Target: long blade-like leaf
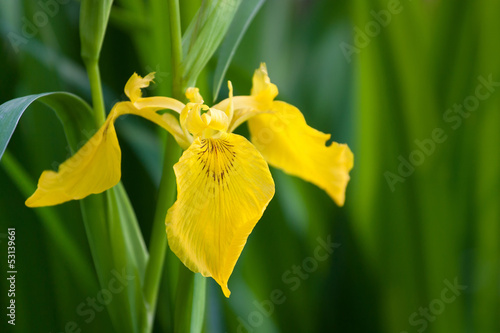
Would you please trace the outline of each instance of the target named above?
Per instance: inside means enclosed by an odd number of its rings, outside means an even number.
[[[213,85],[213,94],[214,100],[217,99],[218,94],[226,72],[231,61],[244,35],[255,16],[266,0],[248,0],[243,2],[242,2],[230,26],[225,39],[220,48],[217,64],[215,71]]]
[[[90,61],[98,61],[101,49],[113,1],[111,0],[84,0],[81,2],[80,17],[80,29],[81,51],[81,55],[85,62]]]
[[[26,109],[34,102],[38,100],[53,108],[65,126],[65,132],[72,149],[76,149],[79,141],[77,134],[82,131],[91,130],[92,122],[89,116],[92,112],[87,103],[77,96],[69,93],[61,92],[51,92],[17,98],[0,105],[0,160],[20,119]]]
[[[211,11],[204,25],[198,28],[191,34],[185,34],[183,41],[183,45],[190,44],[189,51],[186,55],[182,63],[183,79],[186,86],[193,86],[198,76],[213,55],[219,45],[224,37],[242,0],[219,0],[212,6],[207,9]],[[189,32],[192,29],[188,28]]]

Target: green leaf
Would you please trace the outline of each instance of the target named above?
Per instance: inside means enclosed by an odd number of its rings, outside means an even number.
[[[111,0],[81,0],[80,17],[80,29],[81,51],[81,55],[84,62],[92,62],[98,60],[102,45],[113,1]]]
[[[193,298],[192,308],[191,313],[191,322],[190,333],[201,333],[203,328],[205,310],[206,298],[206,288],[207,278],[203,277],[200,273],[196,273],[194,277]]]
[[[182,64],[183,81],[186,86],[194,86],[198,76],[215,52],[225,35],[242,0],[219,0],[217,1],[211,1],[206,5],[202,6],[185,33],[182,44],[185,55]]]
[[[122,285],[114,288],[123,290],[112,295],[117,299],[108,305],[108,311],[110,315],[115,329],[120,332],[139,332],[141,323],[145,321],[146,309],[142,294],[143,279],[148,255],[136,218],[126,193],[120,183],[105,194],[93,195],[81,201],[82,213],[89,243],[101,287],[108,290],[110,283],[117,280],[116,276],[122,276]],[[63,125],[71,150],[75,152],[81,143],[86,141],[95,129],[91,110],[87,103],[75,95],[62,92],[53,92],[27,96],[9,101],[0,106],[0,151],[2,155],[24,111],[34,102],[38,100],[53,108]]]
[[[122,267],[131,278],[130,285],[123,297],[125,300],[121,305],[127,307],[126,313],[129,313],[129,323],[124,323],[123,312],[118,306],[114,310],[118,311],[119,325],[125,324],[130,332],[140,332],[140,326],[147,321],[147,313],[146,308],[142,294],[142,287],[144,283],[144,275],[148,258],[147,250],[144,242],[133,210],[130,202],[121,182],[107,192],[108,216],[108,227],[111,247],[110,252],[113,259],[113,267],[117,268]],[[125,332],[125,328],[120,328],[119,332]],[[121,326],[114,326],[118,329]]]
[[[63,124],[68,141],[72,149],[76,150],[81,136],[77,132],[83,133],[83,131],[91,131],[93,124],[91,116],[91,110],[87,103],[77,96],[69,93],[61,92],[51,92],[17,98],[0,105],[0,120],[1,124],[0,131],[0,160],[20,119],[26,109],[35,101],[40,101],[54,109]]]
[[[206,296],[206,282],[207,278],[203,277],[200,273],[193,273],[186,267],[182,265],[179,268],[176,294],[174,330],[176,332],[180,332],[201,333],[203,328],[205,310]]]
[[[265,0],[247,0],[242,3],[236,13],[232,23],[231,24],[225,39],[220,48],[217,64],[214,75],[213,92],[214,100],[216,100],[223,80],[228,67],[242,39],[250,24],[261,7],[264,4]]]

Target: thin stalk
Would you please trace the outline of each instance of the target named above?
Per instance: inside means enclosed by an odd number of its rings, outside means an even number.
[[[200,274],[195,274],[194,278],[193,295],[193,302],[191,312],[190,329],[191,333],[201,333],[203,328],[204,316],[205,312],[206,296],[206,285],[207,279]]]
[[[87,62],[86,63],[86,67],[91,89],[92,101],[94,113],[94,118],[96,123],[97,129],[104,123],[105,119],[105,111],[104,102],[101,83],[100,72],[97,60],[92,60]]]
[[[169,5],[171,29],[172,57],[173,85],[173,96],[178,99],[181,99],[185,88],[184,86],[185,82],[183,78],[184,72],[184,68],[182,68],[182,57],[183,57],[180,13],[179,0],[169,0]],[[203,325],[206,291],[206,279],[200,275],[196,275],[190,287],[184,288],[178,288],[177,293],[177,297],[182,296],[186,297],[192,294],[191,301],[191,306],[186,315],[190,317],[190,331],[194,333],[201,332]],[[186,286],[181,280],[183,270],[181,266],[178,284]],[[194,274],[190,271],[187,273],[193,276]]]
[[[169,149],[164,158],[162,177],[160,184],[157,207],[155,214],[152,233],[149,248],[150,257],[146,268],[144,284],[144,296],[148,309],[148,319],[146,332],[150,332],[152,327],[157,301],[158,292],[164,263],[167,245],[167,239],[165,231],[165,219],[168,208],[175,202],[176,186],[175,175],[173,171],[173,165],[178,161],[180,154],[180,148],[175,141],[170,135],[166,140],[166,145]]]
[[[178,99],[182,98],[183,93],[182,70],[181,66],[182,60],[182,38],[180,16],[180,9],[178,0],[170,0],[168,1],[170,16],[170,22],[172,53],[172,62],[173,84],[173,96]]]
[[[153,325],[154,316],[156,309],[158,292],[164,263],[167,246],[167,240],[164,223],[168,208],[175,202],[176,186],[175,175],[173,171],[173,165],[177,162],[181,152],[177,144],[173,138],[169,136],[165,142],[165,150],[162,177],[159,190],[158,203],[156,208],[151,239],[149,249],[150,257],[146,268],[144,284],[144,298],[147,304],[148,316],[147,323],[143,323],[143,328],[144,332],[151,332]],[[183,89],[182,85],[180,64],[182,60],[182,43],[179,5],[178,0],[169,0],[168,3],[170,16],[170,20],[172,63],[173,85],[172,92],[174,98],[181,99]]]

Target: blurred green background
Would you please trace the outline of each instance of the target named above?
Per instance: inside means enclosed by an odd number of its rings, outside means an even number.
[[[273,168],[277,194],[252,234],[229,282],[232,295],[226,300],[215,283],[209,279],[204,332],[459,332],[500,333],[500,148],[500,2],[491,0],[462,1],[372,0],[335,1],[319,0],[266,0],[249,27],[225,75],[234,85],[236,94],[249,94],[252,73],[263,60],[280,91],[278,98],[299,107],[310,126],[331,134],[333,140],[350,145],[356,158],[345,206],[339,209],[322,190]],[[24,115],[0,164],[0,242],[2,277],[6,270],[6,228],[16,227],[17,284],[16,288],[17,320],[15,329],[6,325],[5,313],[0,326],[14,332],[64,332],[68,322],[75,322],[82,332],[112,332],[107,309],[96,310],[94,319],[79,315],[76,308],[100,291],[77,202],[36,210],[23,206],[42,170],[55,168],[70,154],[61,125],[51,109],[35,103]],[[70,91],[91,102],[90,91],[79,51],[79,2],[61,1],[59,10],[25,42],[13,43],[11,32],[20,32],[41,8],[37,1],[6,1],[0,3],[0,103],[25,95],[50,91]],[[157,18],[133,13],[133,0],[116,1],[113,7],[100,61],[107,111],[116,101],[124,99],[123,86],[134,71],[142,75],[156,70],[156,85],[147,90],[149,95],[168,95],[171,73],[163,42],[166,32],[145,23],[168,20],[157,7]],[[161,140],[154,126],[136,117],[122,117],[116,124],[123,153],[122,178],[144,234],[149,239],[161,170]],[[218,53],[196,82],[207,102],[213,100],[213,79]],[[174,311],[161,302],[169,296],[161,290],[154,331],[168,332]],[[180,1],[184,29],[202,1]],[[6,278],[0,279],[2,310],[6,308]],[[33,182],[20,184],[15,173],[26,173]],[[81,260],[74,263],[67,254],[77,251]],[[228,96],[224,84],[217,101]],[[320,247],[331,241],[332,247]]]

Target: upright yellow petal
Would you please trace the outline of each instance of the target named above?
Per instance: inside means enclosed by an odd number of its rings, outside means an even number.
[[[200,93],[199,94],[199,89],[195,87],[188,87],[185,94],[187,99],[192,103],[204,104],[203,103],[203,99]]]
[[[230,292],[227,286],[228,280],[240,255],[250,233],[260,218],[274,194],[274,184],[266,162],[252,144],[242,137],[234,134],[227,134],[218,139],[207,139],[197,138],[174,167],[177,179],[178,197],[174,205],[169,209],[166,219],[166,228],[170,248],[188,268],[205,276],[214,278],[221,287],[225,296],[229,298]]]
[[[262,111],[269,107],[273,104],[268,102],[264,103],[257,101],[255,97],[251,96],[233,96],[235,97],[225,99],[212,107],[219,110],[226,110],[231,107],[232,109],[229,127],[228,128],[228,132],[233,132],[237,127],[250,118],[256,115],[268,111]]]
[[[33,195],[26,200],[26,206],[31,207],[36,207],[56,205],[70,200],[81,199],[91,194],[100,193],[114,186],[119,182],[121,175],[121,153],[114,126],[114,119],[127,110],[128,101],[115,105],[105,123],[78,152],[59,166],[58,172],[50,171],[44,171],[39,180],[37,189]]]
[[[260,67],[255,72],[253,78],[253,83],[251,93],[257,100],[262,101],[269,102],[273,100],[278,94],[278,90],[277,86],[270,81],[265,63],[261,63]]]
[[[325,146],[330,136],[308,126],[301,112],[295,107],[284,102],[276,101],[272,103],[270,112],[257,115],[248,120],[252,141],[257,148],[271,165],[281,169],[290,174],[297,176],[314,184],[326,191],[333,200],[340,206],[344,205],[345,197],[345,189],[350,178],[349,173],[353,166],[353,154],[347,145],[334,142],[329,146]]]
[[[265,63],[261,63],[260,67],[255,72],[253,78],[253,84],[251,94],[252,96],[233,96],[231,83],[228,84],[230,93],[229,98],[225,99],[212,107],[221,110],[227,110],[231,108],[230,124],[228,129],[230,133],[235,130],[239,125],[256,115],[268,111],[272,106],[273,99],[278,95],[278,87],[270,81]]]

